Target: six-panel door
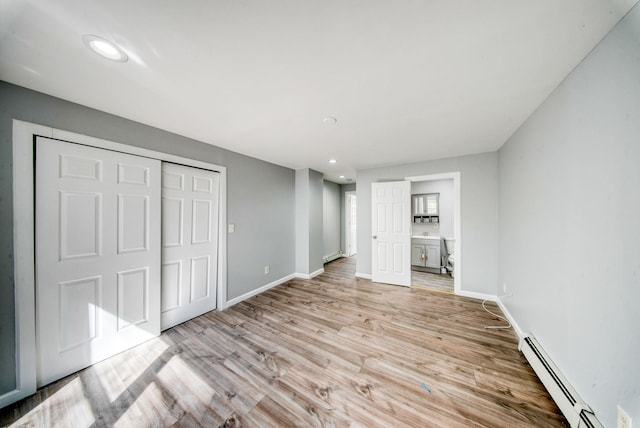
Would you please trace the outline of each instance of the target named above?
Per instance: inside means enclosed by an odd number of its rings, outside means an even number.
[[[38,359],[38,386],[43,385],[138,344],[160,333],[160,161],[46,138],[38,137],[36,151],[36,300]]]
[[[372,281],[407,286],[411,284],[410,258],[410,182],[406,181],[394,182],[372,183],[371,205],[372,213]]]
[[[188,320],[216,308],[218,228],[219,173],[170,163],[162,163],[162,326],[163,330]]]

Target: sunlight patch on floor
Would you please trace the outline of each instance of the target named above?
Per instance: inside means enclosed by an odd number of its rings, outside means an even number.
[[[96,421],[90,403],[86,398],[83,386],[80,379],[76,377],[41,403],[20,419],[14,423],[14,426],[92,426]]]

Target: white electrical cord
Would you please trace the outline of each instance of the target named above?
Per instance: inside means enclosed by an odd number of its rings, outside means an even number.
[[[500,315],[496,314],[492,312],[486,308],[485,304],[488,300],[483,300],[482,305],[483,309],[489,313],[490,314],[498,318],[503,320],[509,324],[506,326],[486,326],[483,328],[488,329],[508,329],[512,327],[512,325],[510,321],[506,318]]]

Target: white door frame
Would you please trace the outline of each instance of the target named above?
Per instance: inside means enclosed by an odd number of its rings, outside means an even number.
[[[346,256],[349,257],[355,254],[354,252],[352,255],[350,249],[353,243],[351,241],[351,234],[350,211],[351,209],[350,196],[357,196],[356,191],[346,191],[344,195],[345,201],[344,205],[345,209],[344,215],[345,221],[345,248]]]
[[[461,195],[460,172],[451,172],[445,173],[417,176],[404,177],[407,181],[416,182],[438,180],[453,179],[453,199],[454,207],[453,211],[454,223],[454,237],[455,241],[454,248],[455,257],[454,272],[454,294],[462,294],[461,286],[462,282],[462,257],[461,244],[462,240],[461,227],[461,215],[460,211],[461,205]],[[410,218],[408,221],[412,221]]]
[[[13,126],[13,216],[15,319],[16,353],[16,388],[0,396],[0,408],[36,392],[36,337],[35,314],[35,264],[34,225],[34,134],[105,149],[216,171],[220,172],[220,204],[218,258],[218,311],[227,307],[227,251],[226,216],[227,208],[226,187],[227,174],[226,167],[156,151],[123,144],[14,119]]]

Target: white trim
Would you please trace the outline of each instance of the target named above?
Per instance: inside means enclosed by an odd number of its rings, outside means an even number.
[[[69,141],[80,144],[152,158],[220,172],[219,236],[218,253],[219,258],[218,277],[218,309],[224,309],[227,304],[227,233],[226,229],[227,197],[226,193],[227,177],[226,167],[160,152],[114,142],[13,119],[13,163],[14,277],[16,329],[16,389],[0,396],[0,408],[36,392],[36,359],[35,316],[34,211],[33,201],[34,195],[33,135],[39,135]]]
[[[531,334],[525,334],[506,307],[502,301],[500,296],[495,299],[496,303],[507,319],[508,319],[517,335],[518,335],[519,341],[520,344],[524,338]],[[518,348],[521,349],[521,344]],[[506,296],[501,296],[504,297]]]
[[[372,275],[371,274],[356,272],[355,275],[358,278],[366,279],[370,280],[372,279]]]
[[[454,219],[454,237],[455,241],[454,250],[455,257],[454,272],[454,293],[457,295],[465,295],[471,297],[469,294],[463,294],[462,285],[462,245],[461,210],[461,172],[450,172],[427,175],[405,177],[405,180],[414,182],[449,179],[453,179],[453,191],[454,207],[453,211]]]
[[[300,273],[296,273],[294,274],[296,278],[307,279],[311,279],[323,273],[324,273],[324,268],[322,268],[318,270],[309,274]]]
[[[490,301],[492,302],[496,302],[497,298],[495,295],[493,295],[468,291],[460,290],[462,291],[457,292],[456,295],[477,299]]]
[[[33,141],[33,133],[51,137],[51,128],[13,120],[13,217],[14,267],[15,337],[16,389],[0,396],[0,408],[36,392],[36,350],[35,327],[35,274],[34,270],[35,250],[33,211],[34,211],[33,198],[34,181],[33,170],[33,144],[18,144],[16,142]],[[24,216],[23,213],[32,213]]]
[[[254,296],[262,293],[272,288],[288,281],[292,279],[296,278],[296,274],[291,274],[263,286],[259,288],[227,301],[226,309],[234,305],[250,298]]]

